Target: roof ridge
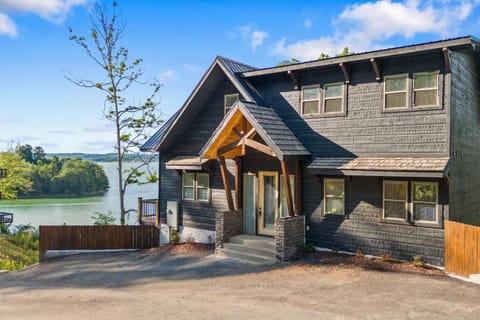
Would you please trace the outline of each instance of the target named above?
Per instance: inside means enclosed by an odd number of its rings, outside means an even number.
[[[252,66],[235,60],[230,58],[225,57],[220,55],[219,55],[216,57],[220,60],[225,61],[223,62],[228,62],[239,65],[240,66],[245,67],[252,70],[257,70],[258,68]],[[236,71],[235,73],[237,73]]]

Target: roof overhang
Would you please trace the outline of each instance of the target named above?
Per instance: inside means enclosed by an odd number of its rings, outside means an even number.
[[[325,175],[352,176],[367,176],[390,177],[429,178],[443,178],[447,176],[447,167],[449,158],[409,158],[405,157],[401,158],[315,158],[307,167],[308,174]]]
[[[208,159],[202,159],[199,157],[175,157],[175,158],[166,162],[166,169],[169,170],[180,170],[199,171],[204,170],[208,167],[207,166]]]

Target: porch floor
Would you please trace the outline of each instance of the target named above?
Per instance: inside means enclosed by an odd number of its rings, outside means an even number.
[[[230,242],[224,243],[224,248],[217,249],[216,254],[221,257],[226,257],[242,261],[243,262],[254,264],[272,264],[277,262],[276,253],[276,247],[274,238],[242,234],[230,238]]]

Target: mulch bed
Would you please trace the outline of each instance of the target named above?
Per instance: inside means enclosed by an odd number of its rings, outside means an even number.
[[[302,261],[316,264],[333,266],[338,267],[359,267],[366,270],[389,272],[407,273],[434,276],[446,276],[445,272],[437,268],[426,265],[422,267],[414,266],[412,262],[393,260],[393,259],[374,257],[366,257],[359,255],[352,255],[329,252],[315,252],[311,253],[306,253],[301,259]]]
[[[166,245],[150,249],[148,251],[149,254],[154,254],[166,252],[173,253],[183,253],[203,255],[213,253],[215,249],[215,244],[190,243],[181,243],[183,244],[171,245]]]

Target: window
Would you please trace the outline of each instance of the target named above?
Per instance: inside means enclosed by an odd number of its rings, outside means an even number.
[[[281,217],[286,217],[289,215],[288,212],[288,207],[285,189],[283,179],[283,175],[280,175],[280,208],[279,212]],[[289,181],[291,188],[293,205],[295,206],[295,183],[294,175],[289,175]]]
[[[418,73],[413,75],[414,83],[414,100],[413,107],[438,106],[438,77],[437,73]]]
[[[184,172],[182,175],[182,194],[184,200],[188,200],[209,201],[209,173],[200,173]]]
[[[408,185],[408,181],[384,181],[383,186],[383,215],[384,219],[390,219],[407,220]]]
[[[319,114],[319,107],[320,95],[319,86],[304,86],[306,87],[302,87],[302,114],[305,115],[310,115]]]
[[[406,74],[402,75],[385,77],[384,85],[384,89],[385,94],[384,99],[384,110],[403,108],[407,108],[408,106],[407,102],[408,82],[407,83],[408,75]]]
[[[330,214],[343,215],[345,214],[344,205],[345,201],[344,196],[344,179],[324,179],[324,210],[325,214]]]
[[[438,187],[438,183],[418,182],[412,182],[412,191],[413,219],[415,222],[419,222],[436,223],[437,219]]]
[[[225,115],[230,110],[233,105],[239,98],[239,94],[237,93],[233,94],[228,94],[224,96],[224,105]]]
[[[323,111],[325,114],[334,113],[343,113],[343,83],[337,83],[335,84],[326,84],[324,87],[324,96]]]

